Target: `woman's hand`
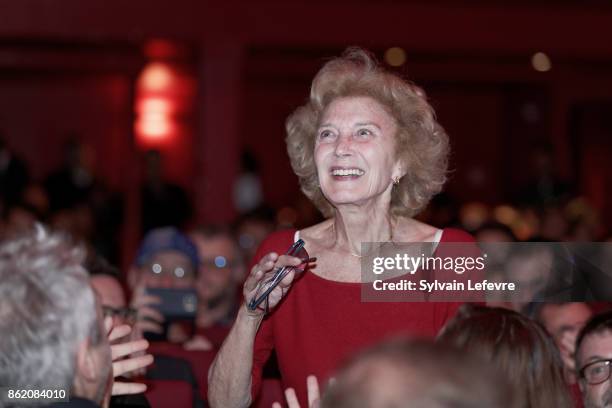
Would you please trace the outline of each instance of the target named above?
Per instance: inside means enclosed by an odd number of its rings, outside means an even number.
[[[298,266],[304,262],[299,258],[286,255],[280,256],[273,252],[266,255],[252,268],[243,288],[243,294],[247,303],[255,297],[259,285],[271,278],[278,269],[284,266]],[[295,277],[295,269],[292,269],[270,293],[268,296],[268,308],[271,309],[276,306],[289,290]],[[249,310],[249,315],[254,316],[260,316],[265,314],[265,308],[261,306],[266,303],[262,303],[256,310]]]
[[[254,340],[263,320],[265,303],[261,309],[250,310],[246,307],[240,309],[235,322],[209,369],[209,389],[208,399],[211,407],[247,407],[251,405],[251,394]],[[300,258],[283,255],[279,257],[277,253],[269,253],[260,260],[251,270],[243,287],[243,294],[247,304],[255,297],[259,285],[272,277],[277,268],[284,266],[297,266],[303,263]],[[268,297],[268,308],[272,308],[277,305],[290,288],[295,276],[295,270],[291,270],[271,292]]]
[[[140,340],[121,343],[115,343],[119,339],[125,337],[130,334],[131,330],[130,326],[126,325],[122,325],[113,328],[108,335],[111,351],[112,361],[113,379],[136,370],[141,370],[153,363],[153,355],[147,354],[123,358],[136,353],[142,353],[148,348],[149,344],[146,340]],[[113,381],[112,395],[134,394],[146,391],[146,385],[141,383],[130,383]]]
[[[307,377],[307,389],[308,407],[304,408],[319,408],[320,404],[320,393],[318,381],[316,376],[311,375]],[[301,408],[299,403],[294,388],[287,388],[285,391],[285,396],[287,403],[288,408]],[[282,408],[282,405],[278,402],[274,402],[271,408]]]

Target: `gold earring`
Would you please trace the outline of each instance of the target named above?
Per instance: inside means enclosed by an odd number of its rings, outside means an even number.
[[[398,176],[396,177],[395,177],[392,179],[393,185],[398,185],[400,181],[400,177]]]

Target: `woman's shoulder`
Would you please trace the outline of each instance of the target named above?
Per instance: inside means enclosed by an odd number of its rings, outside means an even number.
[[[476,242],[475,238],[470,234],[465,231],[455,228],[444,228],[442,234],[440,242]]]
[[[262,252],[266,253],[273,252],[278,252],[283,253],[293,244],[296,232],[296,229],[285,229],[276,231],[269,234],[261,243],[259,247],[258,252]]]
[[[292,245],[294,241],[295,229],[284,229],[286,230],[281,230],[270,233],[258,246],[254,256],[251,260],[249,266],[251,267],[258,262],[262,257],[271,252],[274,252],[280,255],[286,252],[288,248]]]

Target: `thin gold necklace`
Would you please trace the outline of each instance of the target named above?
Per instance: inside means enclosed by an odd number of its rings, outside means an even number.
[[[373,251],[369,251],[366,255],[355,254],[350,248],[344,251],[348,252],[350,255],[359,259],[369,256],[372,252]],[[394,239],[393,230],[393,225],[390,217],[389,219],[389,228],[390,234],[389,239],[385,242],[389,242],[393,243]],[[335,222],[333,222],[332,225],[332,234],[335,235]],[[337,241],[337,236],[336,238],[336,243]]]

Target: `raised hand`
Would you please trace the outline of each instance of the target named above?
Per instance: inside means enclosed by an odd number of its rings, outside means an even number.
[[[129,357],[134,354],[143,353],[149,346],[148,340],[139,340],[120,343],[116,343],[116,341],[129,335],[131,331],[130,325],[122,325],[113,328],[110,332],[108,337],[111,344],[112,367],[113,371],[113,379],[131,372],[143,369],[153,363],[153,356],[148,354]],[[114,381],[112,388],[112,395],[134,394],[146,391],[146,385],[141,383],[123,382]]]

